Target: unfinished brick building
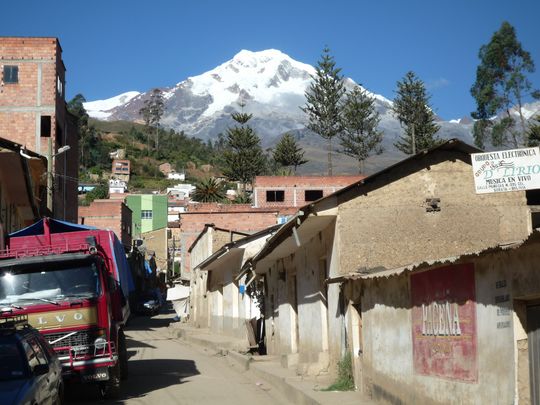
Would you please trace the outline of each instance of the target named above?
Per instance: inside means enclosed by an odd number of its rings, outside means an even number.
[[[53,217],[77,222],[78,141],[74,119],[67,111],[65,99],[65,67],[62,60],[62,49],[57,38],[0,37],[0,137],[10,140],[29,150],[48,158],[48,200],[47,205]],[[67,145],[71,148],[67,152],[58,154],[59,149]]]
[[[300,207],[333,193],[366,177],[359,175],[344,175],[342,176],[256,176],[253,187],[253,199],[255,207],[264,208],[279,208]]]
[[[259,208],[254,208],[248,204],[231,204],[202,203],[190,205],[187,212],[180,213],[180,224],[178,244],[181,250],[181,275],[188,276],[191,270],[189,248],[207,225],[211,224],[216,227],[228,229],[235,232],[241,232],[247,234],[252,234],[274,225],[278,222],[279,210],[275,209]]]

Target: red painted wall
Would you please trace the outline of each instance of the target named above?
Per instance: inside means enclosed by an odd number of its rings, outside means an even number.
[[[476,302],[475,295],[475,279],[474,266],[470,264],[462,264],[443,267],[411,275],[412,324],[414,367],[415,372],[419,374],[472,382],[478,381],[477,350]]]

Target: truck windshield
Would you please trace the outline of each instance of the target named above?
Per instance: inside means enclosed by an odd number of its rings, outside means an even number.
[[[100,281],[98,268],[95,263],[84,262],[52,269],[48,268],[44,271],[43,266],[21,269],[15,266],[11,269],[4,269],[0,274],[0,304],[10,304],[14,306],[18,303],[24,304],[46,302],[54,303],[58,300],[68,297],[90,298],[100,295]]]

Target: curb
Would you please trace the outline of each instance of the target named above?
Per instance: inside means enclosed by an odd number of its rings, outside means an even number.
[[[262,360],[257,360],[251,355],[242,354],[234,350],[234,343],[225,341],[219,342],[213,341],[202,336],[196,336],[197,331],[178,327],[169,327],[171,337],[181,339],[185,341],[213,351],[225,357],[229,366],[242,372],[250,371],[252,375],[266,382],[271,386],[278,391],[293,404],[306,405],[323,405],[334,404],[340,402],[344,405],[362,403],[360,398],[351,400],[351,398],[331,398],[327,396],[325,399],[316,397],[321,395],[318,391],[314,390],[310,383],[297,376],[290,376],[291,371],[285,368],[278,370],[269,371],[265,368],[272,368],[269,363]]]

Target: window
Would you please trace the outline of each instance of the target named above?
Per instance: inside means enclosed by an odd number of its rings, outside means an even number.
[[[57,76],[57,92],[60,97],[63,97],[63,83],[60,78],[61,77]]]
[[[266,201],[269,202],[283,202],[284,200],[284,190],[269,190],[267,191],[266,192]]]
[[[3,82],[6,84],[14,84],[18,83],[18,66],[6,65],[5,64],[3,71]]]
[[[319,199],[323,197],[323,191],[321,190],[305,190],[305,201],[314,201]]]
[[[41,137],[51,137],[51,116],[41,116],[40,119]]]
[[[142,210],[141,213],[141,218],[144,219],[152,219],[152,211],[150,210]]]

